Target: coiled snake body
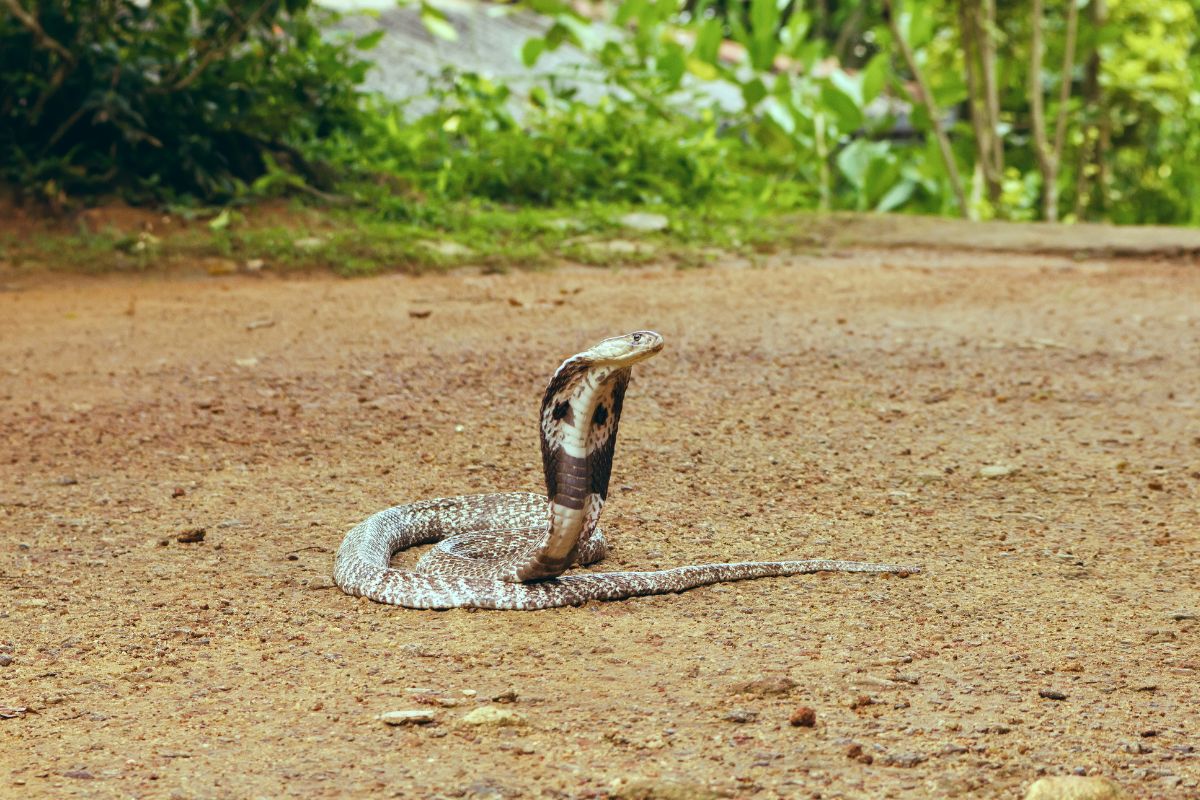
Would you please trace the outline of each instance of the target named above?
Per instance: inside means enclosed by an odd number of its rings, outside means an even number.
[[[603,559],[609,548],[597,525],[607,496],[619,420],[632,366],[662,350],[662,336],[648,330],[608,339],[564,362],[552,377],[541,404],[541,444],[547,494],[503,493],[442,498],[393,507],[375,514],[347,532],[335,559],[334,581],[347,593],[405,607],[440,609],[459,607],[530,610],[680,591],[718,582],[829,571],[909,574],[921,571],[915,566],[820,560],[692,565],[658,571],[562,575],[573,563],[590,564]],[[403,548],[436,542],[411,571],[389,568],[391,557]]]

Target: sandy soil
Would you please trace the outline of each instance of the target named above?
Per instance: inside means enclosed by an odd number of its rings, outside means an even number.
[[[1200,797],[1200,358],[1200,270],[1180,263],[1023,255],[862,249],[777,259],[764,269],[582,271],[352,280],[270,277],[8,278],[0,311],[0,798],[515,797],[730,797],[837,798],[1016,797],[1041,773],[1110,775],[1138,798]],[[423,497],[540,486],[534,415],[546,379],[562,358],[607,335],[647,327],[664,333],[668,349],[638,369],[626,403],[606,527],[617,551],[600,569],[663,567],[700,561],[823,556],[924,564],[927,573],[906,578],[824,575],[723,585],[675,595],[540,612],[416,612],[355,600],[325,586],[342,532],[375,509]],[[470,727],[462,718],[482,705],[516,712],[524,725]],[[431,711],[433,725],[389,728],[376,715],[406,708]],[[788,724],[801,706],[815,711],[814,728]],[[203,542],[180,543],[178,535],[204,527]]]

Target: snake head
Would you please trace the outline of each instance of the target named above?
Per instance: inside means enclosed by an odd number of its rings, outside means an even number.
[[[663,337],[656,332],[644,330],[606,339],[578,356],[592,365],[611,367],[615,369],[623,369],[653,356],[662,350],[664,342]]]

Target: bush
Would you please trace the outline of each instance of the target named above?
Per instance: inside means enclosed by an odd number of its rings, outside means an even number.
[[[358,86],[370,65],[357,57],[351,44],[324,42],[308,12],[309,0],[38,0],[27,11],[15,0],[5,0],[0,10],[0,179],[59,203],[68,195],[118,192],[132,200],[192,198],[215,203],[237,196],[251,182],[278,167],[302,176],[305,186],[328,187],[333,177],[302,154],[312,140],[359,125]]]

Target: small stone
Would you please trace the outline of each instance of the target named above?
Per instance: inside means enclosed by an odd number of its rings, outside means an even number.
[[[1164,484],[1159,480],[1152,480],[1147,483],[1148,488],[1154,491],[1164,491]]]
[[[304,237],[293,241],[293,247],[300,249],[309,250],[319,248],[325,244],[325,240],[319,237]]]
[[[232,260],[223,258],[207,258],[202,262],[207,273],[214,276],[234,274],[238,271],[238,266],[236,262]]]
[[[176,540],[180,543],[198,543],[204,541],[206,534],[206,529],[201,527],[186,530],[176,535]]]
[[[854,710],[874,704],[875,701],[867,695],[858,695],[850,699],[847,705],[849,709]]]
[[[790,692],[797,684],[795,680],[785,676],[765,676],[754,679],[735,683],[730,688],[734,694],[748,694],[756,696],[782,695]]]
[[[1038,693],[1039,697],[1057,701],[1064,701],[1068,699],[1067,695],[1059,690],[1051,689],[1041,689]]]
[[[182,487],[176,487],[172,490],[171,497],[176,498],[185,496],[186,492]]]
[[[991,478],[1002,477],[1010,475],[1016,472],[1018,468],[1010,465],[987,465],[980,468],[979,473],[980,477]]]
[[[260,329],[273,327],[276,324],[274,320],[265,318],[251,321],[245,325],[245,329],[249,331]]]
[[[789,718],[789,723],[794,727],[804,727],[811,728],[815,726],[816,722],[816,713],[813,708],[806,706],[799,706],[793,710]]]
[[[623,227],[634,230],[649,232],[665,230],[670,224],[670,220],[665,215],[645,212],[633,212],[620,217],[617,221]]]
[[[1177,610],[1169,614],[1170,618],[1175,621],[1192,621],[1200,619],[1200,614],[1194,611],[1182,610]]]
[[[871,764],[874,759],[872,755],[868,753],[864,753],[861,744],[854,743],[848,746],[845,752],[847,757],[858,762],[866,764]]]
[[[5,653],[0,653],[0,667],[6,667],[12,664],[13,660],[12,656]]]
[[[69,770],[62,773],[63,776],[69,778],[83,780],[92,780],[96,777],[91,772],[85,769],[78,769],[74,770]]]
[[[247,357],[245,358],[239,358],[235,359],[235,364],[240,367],[249,368],[259,365],[259,360],[255,357]]]
[[[493,726],[497,727],[523,725],[526,721],[522,715],[510,709],[493,706],[482,706],[466,714],[461,720],[464,724],[476,726]]]
[[[78,484],[79,481],[73,476],[62,476],[54,480],[55,484],[62,486],[69,486]]]
[[[297,579],[299,585],[306,589],[313,590],[322,590],[332,588],[336,586],[331,577],[323,575],[319,575],[303,579]]]
[[[516,691],[512,689],[508,689],[491,698],[493,702],[505,704],[515,703],[518,699],[518,695]]]
[[[757,712],[749,710],[739,709],[726,713],[722,718],[727,721],[741,724],[755,721],[758,716]]]
[[[249,259],[244,262],[245,269],[249,272],[258,272],[264,269],[266,265],[265,259],[255,258],[253,259]]]
[[[432,314],[432,310],[422,309],[420,310],[414,309],[408,312],[409,317],[420,319],[428,318]]]
[[[1050,776],[1038,779],[1029,787],[1024,800],[1128,800],[1128,796],[1119,784],[1106,777]]]
[[[883,760],[883,765],[907,768],[914,767],[926,761],[928,757],[918,753],[900,753],[898,754],[889,754]]]
[[[436,717],[432,711],[417,709],[419,710],[397,710],[385,712],[379,715],[378,719],[386,724],[394,726],[411,725],[425,725],[433,723]]]
[[[619,779],[611,785],[611,796],[620,800],[717,800],[724,796],[701,785],[665,779],[651,779],[636,778],[625,780]]]
[[[463,257],[473,256],[475,251],[468,247],[451,240],[417,240],[417,244],[442,256],[450,258]]]

